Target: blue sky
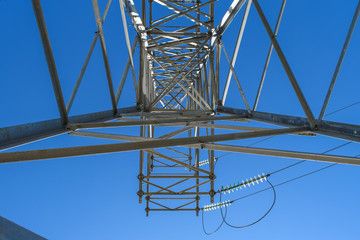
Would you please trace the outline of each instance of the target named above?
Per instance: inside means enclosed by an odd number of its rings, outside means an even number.
[[[49,239],[136,239],[146,237],[153,239],[223,239],[227,238],[278,239],[358,239],[359,191],[359,167],[339,165],[322,172],[277,188],[277,202],[271,213],[259,224],[243,230],[235,230],[225,226],[217,233],[209,237],[203,234],[200,217],[195,217],[195,213],[151,213],[149,217],[145,217],[144,204],[140,205],[136,194],[138,186],[138,152],[123,153],[0,165],[0,215],[9,219]],[[0,40],[0,94],[1,112],[0,127],[58,118],[58,112],[35,19],[30,1],[17,1],[1,0],[0,5],[0,20],[2,24],[2,36]],[[278,35],[278,40],[316,117],[318,116],[357,3],[355,0],[340,2],[334,0],[326,1],[292,1],[288,0]],[[96,27],[91,1],[42,1],[43,9],[64,97],[67,103],[93,37]],[[252,7],[235,69],[240,77],[248,100],[252,106],[270,42],[254,7]],[[299,116],[304,115],[279,60],[274,52],[266,78],[258,110],[268,112]],[[262,173],[269,173],[295,162],[296,160],[238,154],[234,153],[220,159],[216,167],[216,188]],[[97,44],[71,111],[73,115],[110,109],[110,102],[100,48]],[[360,24],[357,24],[327,111],[328,113],[360,100],[358,92],[360,69]],[[127,57],[125,41],[118,2],[114,0],[104,24],[104,32],[115,87],[119,83]],[[280,136],[256,145],[258,147],[315,152],[320,153],[346,142],[321,136],[310,137]],[[270,191],[238,202],[229,208],[229,222],[236,224],[247,224],[262,215],[271,204],[272,196]],[[90,139],[63,135],[17,148],[23,150],[109,143],[113,141]],[[325,163],[307,162],[271,177],[271,183],[275,184],[327,165]],[[325,118],[327,120],[359,124],[360,106],[358,105]],[[225,33],[223,40],[228,52],[232,53],[242,16],[243,9]],[[265,1],[259,2],[273,27],[281,4],[281,0]],[[118,107],[132,106],[135,100],[130,73]],[[232,82],[226,106],[244,108],[234,82]],[[353,143],[330,153],[349,156],[360,154],[358,144]],[[216,22],[222,17],[231,1],[220,0],[216,5]],[[209,230],[215,228],[220,219],[219,213],[209,213],[205,218]],[[222,87],[228,70],[224,55],[221,64]],[[250,191],[234,194],[234,198],[267,187],[259,184]],[[131,134],[139,128],[128,128],[114,131],[123,134]],[[245,146],[258,140],[251,139],[233,142]],[[101,13],[107,2],[99,0]],[[208,204],[208,198],[203,198],[200,205]],[[141,2],[136,0],[135,4],[140,12]],[[258,123],[250,123],[254,126],[266,126]],[[132,40],[135,33],[130,30]]]

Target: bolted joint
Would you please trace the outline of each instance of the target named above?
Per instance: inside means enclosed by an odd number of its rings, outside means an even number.
[[[216,193],[214,190],[210,190],[212,191],[209,191],[209,195],[212,197],[214,197]]]
[[[144,194],[145,193],[141,190],[140,189],[137,193],[137,195],[141,198]]]
[[[202,150],[205,146],[204,142],[203,144],[202,142],[200,146],[201,148]]]
[[[198,194],[195,198],[197,201],[200,200],[200,196]]]
[[[198,207],[195,208],[196,212],[196,215],[197,217],[200,210],[200,208]]]
[[[148,202],[150,200],[150,196],[146,196],[145,198]]]
[[[144,175],[142,173],[137,176],[137,177],[140,181],[144,179]]]
[[[209,179],[211,180],[215,180],[216,179],[216,175],[215,174],[211,174],[210,176],[209,174]]]

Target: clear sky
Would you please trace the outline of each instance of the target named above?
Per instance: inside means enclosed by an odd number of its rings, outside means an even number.
[[[49,239],[158,239],[270,239],[359,239],[358,217],[360,213],[359,200],[360,167],[345,165],[338,165],[322,172],[277,188],[277,201],[275,207],[263,221],[249,228],[238,230],[225,226],[210,238],[203,233],[200,217],[196,217],[194,213],[150,213],[150,217],[145,217],[144,204],[138,204],[138,152],[122,153],[0,165],[0,215]],[[58,112],[33,10],[30,1],[0,0],[1,37],[0,42],[0,102],[1,110],[0,127],[58,118]],[[357,4],[357,0],[337,1],[288,0],[278,35],[278,40],[316,117],[319,115],[323,101]],[[65,101],[67,102],[93,38],[96,27],[91,1],[41,1]],[[252,7],[235,68],[241,80],[249,102],[253,103],[270,42],[254,7]],[[269,173],[295,162],[297,160],[238,154],[234,153],[220,159],[216,166],[216,188],[263,173]],[[100,46],[97,44],[72,109],[71,115],[107,110],[111,107]],[[304,115],[278,58],[274,52],[270,64],[258,110],[268,112],[299,116]],[[331,112],[360,100],[359,94],[360,58],[360,25],[358,22],[327,110]],[[127,53],[118,1],[113,1],[104,25],[104,31],[114,84],[118,86],[127,58]],[[347,142],[322,136],[307,137],[281,136],[259,143],[257,147],[304,151],[320,153]],[[240,201],[230,207],[228,220],[235,225],[247,224],[261,216],[272,203],[272,193],[268,191]],[[108,141],[63,135],[17,148],[23,150],[112,143]],[[272,184],[276,184],[327,165],[326,163],[307,162],[271,177]],[[325,120],[359,124],[360,104],[329,116]],[[243,8],[223,36],[223,40],[228,52],[232,53],[244,9]],[[280,0],[259,0],[273,28],[281,4]],[[130,73],[118,107],[134,106],[135,97]],[[244,108],[234,82],[232,82],[226,106]],[[358,144],[352,143],[330,153],[339,155],[354,156],[360,154]],[[216,24],[220,20],[230,4],[229,0],[219,0],[216,4]],[[205,216],[206,226],[210,232],[220,221],[219,213],[213,212]],[[236,198],[268,186],[264,184],[233,195],[226,199]],[[228,67],[223,55],[220,74],[223,88]],[[137,134],[138,128],[128,128],[115,131],[122,134]],[[233,143],[245,146],[258,140],[233,141]],[[99,0],[100,12],[105,8],[106,1]],[[141,0],[134,0],[139,12],[141,8]],[[201,201],[201,205],[209,204],[209,199],[204,197]],[[253,126],[266,126],[258,123],[249,123]],[[221,156],[223,152],[216,152],[214,156]],[[135,33],[130,30],[132,40]]]

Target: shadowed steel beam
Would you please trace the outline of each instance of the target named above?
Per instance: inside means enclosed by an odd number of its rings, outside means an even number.
[[[310,153],[291,151],[278,150],[258,148],[247,147],[233,146],[229,145],[211,144],[204,144],[204,149],[208,149],[220,151],[224,151],[251,154],[269,156],[287,158],[299,159],[304,160],[308,160],[326,162],[337,163],[357,165],[360,165],[360,159],[358,158],[342,156],[320,154]]]
[[[269,64],[273,49],[273,44],[271,43],[265,63],[261,78],[258,89],[256,97],[253,108],[253,111],[257,111],[256,110],[260,96],[265,78]],[[279,14],[275,28],[274,33],[274,37],[277,37],[277,35],[280,24],[284,10],[286,4],[286,0],[283,0]]]
[[[285,71],[292,85],[300,103],[309,121],[312,128],[315,129],[317,128],[315,119],[313,114],[309,106],[293,73],[285,57],[277,40],[274,36],[274,34],[261,8],[257,0],[253,0],[254,5],[262,21],[276,51]]]
[[[65,133],[69,131],[63,127],[61,119],[52,119],[54,120],[49,120],[19,125],[2,128],[0,128],[0,150],[4,150],[21,145],[36,141],[50,137],[60,134]],[[111,110],[109,111],[105,111],[73,116],[69,117],[69,123],[81,123],[103,121],[107,121],[115,119]],[[130,107],[128,108],[124,108],[118,109],[118,114],[135,112],[137,111],[136,107]]]
[[[319,126],[317,130],[312,129],[311,131],[319,134],[337,138],[349,140],[349,141],[360,142],[360,125],[347,124],[343,123],[333,122],[320,120],[316,120],[316,124]],[[290,127],[310,126],[306,118],[283,115],[278,114],[253,111],[251,115],[248,115],[248,118],[256,121],[263,122],[276,125]],[[223,113],[232,114],[243,116],[248,112],[242,109],[238,109],[225,107],[218,107],[218,111]]]
[[[40,0],[31,0],[32,4],[39,31],[45,56],[47,63],[54,92],[57,104],[61,119],[62,125],[66,125],[68,122],[68,117],[61,88],[53,54],[52,51],[50,42],[43,13]]]
[[[239,31],[235,47],[231,62],[231,64],[234,68],[237,58],[237,57],[242,39],[244,31],[247,21],[251,5],[252,1],[253,0],[248,0],[243,17],[241,25]],[[222,104],[224,107],[226,99],[228,91],[230,84],[232,73],[231,69],[229,69],[228,73],[224,90],[222,100]]]
[[[229,120],[238,118],[240,117],[227,116],[225,117],[210,117],[192,118],[188,118],[180,119],[182,118],[170,119],[163,119],[145,120],[141,120],[129,122],[111,122],[105,123],[101,122],[97,123],[92,123],[74,124],[70,124],[66,127],[72,130],[78,129],[93,128],[119,127],[130,126],[136,126],[153,124],[154,125],[170,123],[184,123],[188,122],[190,123],[196,121],[202,122],[207,121],[225,120]]]
[[[98,31],[97,31],[99,36],[102,52],[106,73],[108,84],[112,106],[112,107],[114,114],[116,114],[117,108],[114,91],[113,85],[110,68],[106,48],[105,41],[102,28],[102,21],[101,19],[97,0],[92,0],[95,17]]]
[[[91,155],[109,153],[138,150],[143,150],[156,148],[160,148],[183,145],[201,144],[208,142],[215,142],[262,137],[293,133],[298,132],[309,131],[310,127],[300,127],[298,128],[291,128],[261,131],[253,132],[237,133],[195,137],[170,139],[136,142],[102,145],[98,145],[75,147],[65,148],[49,149],[15,152],[0,153],[0,163],[5,163],[26,161],[47,159]]]
[[[95,34],[95,35],[89,50],[84,63],[81,70],[78,78],[72,93],[66,108],[68,114],[70,112],[72,105],[78,90],[82,80],[88,64],[90,60],[91,56],[96,44],[98,38],[98,34]],[[102,19],[102,24],[104,23],[108,10],[112,1],[113,0],[108,0],[108,2],[104,11]]]
[[[333,75],[327,94],[322,107],[321,112],[319,116],[319,120],[322,120],[324,116],[327,106],[333,90],[336,81],[342,64],[347,50],[358,19],[359,18],[360,10],[360,0],[359,2],[356,9],[349,29],[347,34],[346,39],[344,44]]]

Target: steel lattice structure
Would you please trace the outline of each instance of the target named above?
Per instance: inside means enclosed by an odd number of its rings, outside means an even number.
[[[124,143],[26,151],[17,151],[0,153],[0,163],[5,163],[119,152],[139,150],[139,202],[145,197],[147,214],[151,211],[200,211],[199,202],[201,196],[209,196],[212,203],[215,195],[214,185],[215,175],[214,170],[215,158],[214,151],[221,151],[359,165],[360,159],[350,157],[220,144],[224,141],[288,134],[313,136],[317,134],[356,142],[360,142],[360,126],[323,120],[325,112],[360,12],[360,1],[357,7],[332,79],[319,118],[315,117],[277,40],[277,33],[287,0],[283,0],[275,28],[271,28],[263,12],[258,0],[234,0],[229,4],[229,8],[218,25],[214,24],[214,0],[151,0],[147,3],[142,0],[142,13],[138,12],[132,0],[119,0],[123,23],[127,50],[129,55],[120,84],[116,92],[113,85],[102,26],[111,3],[109,0],[104,13],[100,14],[97,0],[92,0],[97,29],[87,57],[67,106],[65,104],[41,6],[40,0],[32,0],[33,7],[60,115],[59,119],[24,124],[0,129],[0,149],[4,150],[56,135],[68,133],[72,135],[128,141]],[[234,67],[250,9],[253,4],[265,28],[271,43],[254,105],[250,107]],[[112,106],[110,110],[73,116],[68,115],[97,40],[100,42]],[[268,66],[273,49],[278,56],[307,118],[256,111]],[[228,27],[242,8],[245,8],[233,55],[230,57],[222,41],[222,37]],[[136,105],[128,108],[117,108],[129,70],[131,71],[136,97]],[[234,78],[246,109],[239,109],[225,107],[231,79]],[[129,126],[140,126],[140,133],[136,136],[131,136],[88,131],[82,129],[120,128]],[[220,57],[223,53],[230,68],[226,79],[220,79]],[[250,121],[256,121],[278,126],[283,128],[258,128],[240,125]],[[130,42],[127,19],[131,19],[137,34],[133,43]],[[135,71],[133,56],[137,45],[140,49],[139,73]],[[215,129],[226,129],[234,132],[225,134],[215,134]],[[225,87],[220,95],[220,81],[225,81]],[[229,121],[233,124],[220,124],[219,121]],[[206,160],[201,160],[201,155],[208,155]],[[201,136],[201,128],[207,133]],[[175,137],[185,133],[187,137]]]

